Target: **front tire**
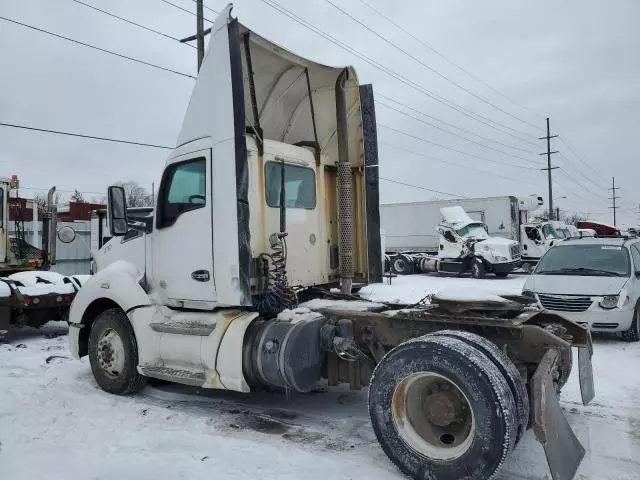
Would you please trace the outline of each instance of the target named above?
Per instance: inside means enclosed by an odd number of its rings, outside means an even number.
[[[126,314],[121,309],[111,309],[103,312],[96,318],[91,328],[89,339],[89,358],[91,367],[95,380],[102,389],[113,394],[124,395],[138,391],[144,386],[146,378],[138,373],[137,369],[138,361],[138,350],[134,332]]]
[[[442,336],[427,335],[400,345],[389,352],[375,369],[369,391],[369,411],[374,431],[384,451],[400,470],[414,480],[427,480],[490,479],[501,466],[516,442],[519,424],[516,405],[509,385],[494,362],[481,352],[461,339]]]
[[[628,330],[622,333],[622,338],[628,342],[636,342],[640,341],[640,302],[634,310],[634,314],[631,326]]]
[[[486,275],[486,272],[484,264],[482,260],[478,258],[474,258],[472,263],[471,270],[471,271],[473,278],[480,279],[484,279]]]

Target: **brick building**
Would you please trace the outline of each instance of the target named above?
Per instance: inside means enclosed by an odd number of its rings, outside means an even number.
[[[90,213],[92,210],[105,209],[107,205],[92,203],[69,202],[64,204],[58,205],[58,221],[63,222],[70,222],[78,220],[90,220]],[[9,221],[15,221],[21,211],[22,219],[26,222],[33,221],[33,199],[14,198],[10,199],[9,214]]]

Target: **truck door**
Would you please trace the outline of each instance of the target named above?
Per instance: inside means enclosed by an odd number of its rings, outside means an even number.
[[[445,259],[454,259],[460,257],[463,247],[458,238],[451,229],[440,227],[439,231],[440,235],[440,248],[439,257]]]
[[[206,302],[215,302],[216,296],[213,275],[212,216],[211,211],[212,196],[211,181],[211,151],[207,149],[176,157],[172,161],[165,169],[160,185],[155,215],[155,222],[151,245],[152,249],[151,273],[147,273],[153,280],[153,286],[168,304],[180,307],[199,308],[211,308]]]

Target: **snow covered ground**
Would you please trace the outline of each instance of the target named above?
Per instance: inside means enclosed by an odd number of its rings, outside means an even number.
[[[66,324],[50,323],[41,330],[19,330],[9,345],[0,345],[0,476],[3,480],[148,479],[357,479],[398,480],[403,479],[376,443],[366,412],[366,391],[352,393],[344,389],[323,389],[310,395],[257,394],[250,396],[204,390],[157,382],[130,398],[105,394],[95,384],[86,358],[79,362],[72,359],[67,351]],[[575,373],[563,393],[563,404],[570,422],[588,452],[579,472],[578,479],[609,480],[640,479],[640,344],[627,344],[615,339],[596,339],[594,362],[597,395],[592,406],[582,407]],[[414,302],[428,294],[449,287],[451,282],[472,292],[518,293],[524,278],[474,280],[416,276],[394,279],[392,286],[368,286],[363,293],[374,301],[389,297],[404,302]],[[549,478],[542,449],[529,431],[504,468],[499,480],[540,480]]]

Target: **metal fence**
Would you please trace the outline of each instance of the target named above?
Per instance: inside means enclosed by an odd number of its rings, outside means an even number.
[[[50,269],[63,275],[84,274],[90,274],[90,263],[91,255],[90,250],[91,238],[90,221],[77,221],[75,222],[57,222],[58,229],[65,226],[69,226],[73,228],[75,232],[75,237],[73,241],[69,243],[63,243],[56,237],[56,263]],[[38,248],[42,248],[42,222],[24,222],[25,240],[32,245]],[[15,235],[14,231],[10,230],[8,234]],[[34,223],[37,223],[37,228],[34,228]]]

